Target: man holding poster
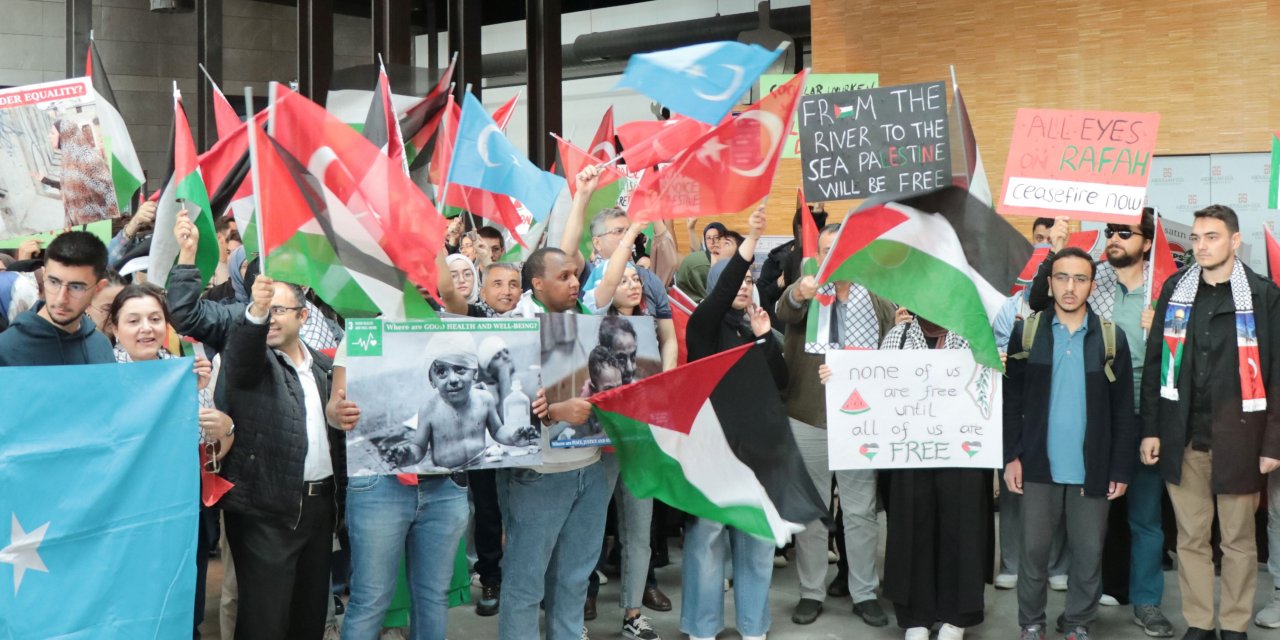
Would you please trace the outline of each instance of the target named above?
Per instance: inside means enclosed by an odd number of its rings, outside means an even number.
[[[1063,625],[1069,640],[1086,640],[1098,606],[1102,552],[1110,501],[1123,496],[1130,481],[1136,450],[1132,368],[1126,335],[1093,313],[1085,303],[1094,286],[1095,266],[1090,256],[1078,248],[1067,248],[1056,254],[1050,266],[1054,308],[1031,316],[1016,324],[1010,338],[1004,403],[1005,479],[1007,490],[1023,495],[1023,548],[1018,581],[1019,620],[1022,640],[1044,640],[1049,552],[1055,530],[1065,528],[1071,561]]]

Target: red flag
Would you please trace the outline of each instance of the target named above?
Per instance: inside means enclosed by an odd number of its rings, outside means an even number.
[[[633,171],[657,165],[669,161],[688,146],[688,141],[700,138],[711,130],[710,126],[699,121],[677,115],[666,121],[639,121],[627,123],[617,126],[616,133],[623,147],[622,156],[628,167]]]
[[[575,178],[580,171],[588,165],[600,166],[605,164],[596,156],[592,155],[560,137],[553,134],[558,144],[559,165],[563,170],[571,195],[576,195],[576,182]],[[612,183],[625,177],[623,173],[612,164],[605,166],[603,174],[599,177],[598,188]]]
[[[1264,229],[1266,236],[1266,252],[1269,275],[1273,282],[1280,284],[1280,247],[1271,231],[1270,227],[1264,225]]]
[[[1101,240],[1102,234],[1096,230],[1071,233],[1068,237],[1067,246],[1080,249],[1088,253],[1096,259],[1101,259],[1102,249],[1105,245]],[[1039,267],[1046,257],[1050,249],[1045,246],[1040,246],[1035,249],[1012,287],[1011,293],[1016,294],[1029,286],[1035,277]]]
[[[272,83],[275,103],[272,108],[271,127],[273,135],[290,154],[310,165],[318,157],[331,156],[347,170],[355,183],[336,184],[330,180],[332,170],[320,177],[357,217],[391,260],[413,282],[438,297],[435,256],[443,248],[446,222],[431,201],[404,173],[402,167],[392,161],[359,133],[315,103],[277,83]]]
[[[507,102],[497,108],[492,115],[493,119],[500,129],[505,132],[511,118],[520,95],[519,93],[511,97]]]
[[[807,202],[802,188],[797,187],[798,210],[800,214],[802,225],[801,245],[803,258],[816,258],[818,253],[818,245],[819,231],[813,216],[808,209]]]
[[[386,142],[386,154],[392,162],[401,166],[407,174],[408,170],[403,138],[392,101],[389,79],[384,66],[380,65],[379,70],[379,77],[377,89],[383,115],[382,119],[385,124]]]
[[[611,105],[604,114],[593,139],[589,151],[591,156],[603,162],[611,162],[617,154],[614,141],[615,136],[613,108]],[[570,174],[570,178],[576,174]]]
[[[688,322],[696,303],[684,292],[676,286],[671,286],[668,291],[672,316],[678,346],[677,365],[683,365],[688,363],[687,349],[685,340]]]
[[[802,72],[732,119],[716,127],[691,145],[668,166],[660,171],[648,171],[633,193],[629,211],[633,220],[644,222],[662,219],[713,216],[737,213],[755,205],[769,193],[778,162],[807,73]]]
[[[1167,279],[1177,271],[1178,267],[1163,228],[1161,217],[1157,215],[1155,219],[1155,235],[1151,251],[1151,282],[1148,288],[1148,296],[1150,304],[1154,306]],[[1270,236],[1268,231],[1268,241]],[[1271,259],[1269,250],[1269,259]]]

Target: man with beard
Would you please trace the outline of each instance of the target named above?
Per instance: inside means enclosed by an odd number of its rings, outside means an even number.
[[[1161,523],[1163,484],[1156,468],[1136,464],[1129,490],[1123,498],[1115,501],[1110,513],[1105,549],[1101,599],[1106,604],[1119,604],[1128,601],[1133,605],[1134,622],[1151,637],[1172,637],[1174,628],[1160,610],[1164,585],[1162,562],[1164,539]],[[1109,224],[1103,232],[1107,240],[1105,262],[1098,263],[1094,289],[1088,298],[1089,306],[1100,318],[1114,322],[1125,335],[1130,350],[1135,392],[1134,412],[1141,412],[1139,400],[1146,343],[1145,330],[1150,327],[1153,313],[1146,304],[1150,298],[1147,286],[1151,265],[1149,257],[1154,240],[1154,209],[1146,207],[1137,225]],[[1065,218],[1059,218],[1048,231],[1052,251],[1041,266],[1033,283],[1029,302],[1032,309],[1044,309],[1053,302],[1048,294],[1049,265],[1055,255],[1066,246],[1068,231]]]

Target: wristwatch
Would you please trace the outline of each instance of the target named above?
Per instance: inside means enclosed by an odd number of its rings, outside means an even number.
[[[236,426],[234,422],[232,422],[230,428],[226,431],[225,437],[229,437],[233,436],[235,432]]]

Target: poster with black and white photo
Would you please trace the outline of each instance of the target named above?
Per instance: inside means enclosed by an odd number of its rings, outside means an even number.
[[[542,351],[542,372],[548,402],[555,403],[578,397],[583,398],[657,374],[662,369],[654,319],[648,316],[560,314],[546,314],[541,316],[543,324]],[[560,422],[549,427],[549,445],[556,449],[609,445],[610,441],[603,429],[592,417],[584,424],[576,425]]]
[[[120,217],[108,156],[108,146],[102,132],[91,82],[84,77],[0,90],[0,238],[17,237]]]
[[[538,320],[466,319],[396,322],[373,319],[355,319],[347,321],[347,396],[361,408],[361,419],[347,437],[348,474],[352,476],[404,473],[425,474],[463,470],[540,465],[540,426],[532,418],[531,405],[540,385],[540,325]]]

